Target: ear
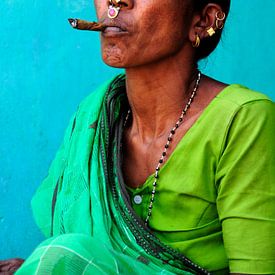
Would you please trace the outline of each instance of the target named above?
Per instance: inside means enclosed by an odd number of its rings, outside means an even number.
[[[189,33],[189,38],[192,43],[196,40],[196,35],[200,35],[199,36],[201,40],[205,38],[210,36],[208,32],[206,31],[208,30],[212,27],[214,31],[217,31],[217,19],[217,15],[222,14],[223,14],[222,8],[219,5],[210,3],[205,6],[201,13],[196,13],[194,14]],[[218,23],[223,25],[223,22],[219,21]],[[222,19],[225,20],[225,18]]]

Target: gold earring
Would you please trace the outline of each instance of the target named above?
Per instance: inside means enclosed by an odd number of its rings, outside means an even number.
[[[215,31],[213,27],[210,27],[207,31],[207,32],[210,37],[214,35],[215,33]]]
[[[198,34],[196,34],[196,38],[195,42],[192,43],[192,45],[194,48],[198,48],[199,47],[201,42],[200,38]]]
[[[226,16],[224,12],[220,11],[218,11],[217,13],[216,11],[215,18],[216,16],[216,20],[215,22],[216,28],[221,30],[224,26],[224,22],[223,22]]]

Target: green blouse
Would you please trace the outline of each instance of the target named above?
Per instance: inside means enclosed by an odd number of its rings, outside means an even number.
[[[160,171],[156,195],[152,215],[150,219],[150,226],[155,233],[163,242],[180,251],[192,260],[215,274],[228,274],[228,267],[232,273],[264,274],[275,274],[275,114],[274,103],[265,96],[235,84],[229,86],[216,96],[203,113],[182,139]],[[153,175],[151,175],[141,188],[134,189],[128,188],[133,207],[138,214],[145,220],[152,191]]]

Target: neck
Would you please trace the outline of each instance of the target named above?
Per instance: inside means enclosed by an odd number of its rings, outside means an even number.
[[[192,92],[197,75],[197,71],[191,59],[178,56],[172,56],[157,63],[126,69],[126,84],[127,94],[132,114],[132,123],[131,130],[143,140],[155,138],[159,137],[166,133],[177,120],[183,108],[187,102]]]

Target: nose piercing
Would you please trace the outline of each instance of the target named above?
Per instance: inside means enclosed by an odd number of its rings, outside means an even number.
[[[119,13],[120,9],[121,8],[119,3],[120,3],[121,0],[109,0],[110,4],[108,10],[108,17],[111,19],[113,19],[117,17]]]

